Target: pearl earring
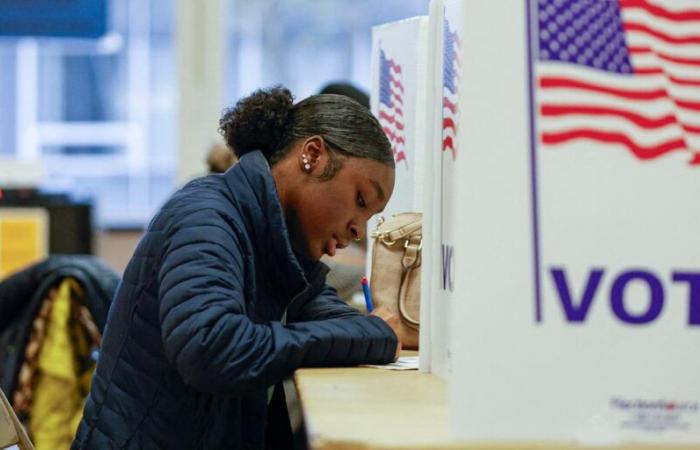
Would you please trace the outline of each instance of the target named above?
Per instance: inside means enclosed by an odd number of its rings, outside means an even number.
[[[309,171],[310,169],[310,164],[305,164],[304,166],[305,170]]]
[[[306,155],[302,155],[302,160],[304,164],[304,169],[307,171],[309,171],[311,166],[310,167],[308,156]]]

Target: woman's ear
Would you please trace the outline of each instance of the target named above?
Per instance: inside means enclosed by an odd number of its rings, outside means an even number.
[[[316,135],[308,138],[303,143],[299,157],[299,163],[302,170],[307,173],[311,173],[318,167],[324,167],[328,152],[323,139],[321,136]]]

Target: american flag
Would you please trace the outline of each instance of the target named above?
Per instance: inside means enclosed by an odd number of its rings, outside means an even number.
[[[451,150],[453,160],[456,159],[457,143],[458,101],[459,65],[459,37],[455,29],[451,31],[449,21],[445,19],[444,24],[443,61],[443,110],[442,131],[442,151]]]
[[[585,140],[603,151],[625,150],[640,160],[650,160],[674,152],[686,152],[691,164],[700,166],[700,9],[671,9],[671,2],[637,0],[538,0],[538,54],[535,62],[538,90],[539,127],[541,142],[546,147],[564,146],[568,143]]]
[[[404,133],[405,125],[403,117],[403,100],[404,88],[402,80],[403,77],[401,65],[397,63],[394,59],[387,58],[383,48],[380,52],[379,106],[379,122],[391,143],[396,163],[402,161],[407,164],[405,148],[405,138]]]

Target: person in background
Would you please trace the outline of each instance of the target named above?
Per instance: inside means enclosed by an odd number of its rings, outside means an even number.
[[[219,129],[240,160],[224,174],[213,174],[194,180],[174,194],[152,220],[127,267],[109,312],[96,371],[72,449],[177,449],[262,448],[279,430],[266,420],[272,387],[301,366],[328,366],[387,363],[397,359],[401,345],[396,333],[399,318],[379,307],[368,317],[347,305],[324,281],[328,268],[318,260],[363,237],[368,218],[382,210],[394,192],[394,161],[390,145],[377,120],[360,104],[340,95],[315,95],[295,104],[290,91],[280,87],[256,92],[223,114]]]
[[[210,148],[207,154],[206,161],[209,173],[225,173],[231,166],[237,162],[237,158],[233,151],[223,142],[215,142]]]
[[[333,94],[342,95],[351,98],[369,110],[370,108],[370,97],[366,92],[348,82],[332,82],[327,84],[320,90],[319,94]]]

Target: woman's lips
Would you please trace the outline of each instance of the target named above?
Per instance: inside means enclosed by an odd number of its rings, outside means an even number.
[[[326,243],[324,250],[324,254],[325,253],[332,257],[336,254],[337,250],[343,249],[348,246],[348,242],[340,239],[334,236]]]

